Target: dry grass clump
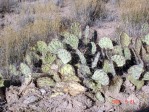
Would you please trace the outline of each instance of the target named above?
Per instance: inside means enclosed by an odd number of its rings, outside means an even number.
[[[137,30],[141,29],[141,26],[149,20],[149,1],[147,0],[122,0],[120,3],[120,10],[121,18],[125,26],[126,24],[127,28],[133,29],[135,28]]]
[[[76,18],[80,21],[82,22],[83,21],[87,23],[87,24],[92,22],[93,21],[97,18],[99,19],[104,15],[105,7],[104,2],[101,0],[76,0],[74,1],[75,3],[75,8]]]

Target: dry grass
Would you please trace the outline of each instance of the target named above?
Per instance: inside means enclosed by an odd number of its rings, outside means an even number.
[[[87,23],[87,24],[91,22],[92,21],[94,21],[97,17],[98,19],[103,16],[101,15],[104,13],[105,7],[104,2],[101,0],[76,0],[74,1],[75,3],[75,9],[76,17],[79,21],[83,21]]]
[[[147,0],[122,0],[120,3],[120,11],[121,19],[126,28],[132,29],[133,31],[133,29],[137,30],[137,31],[141,29],[141,26],[149,20],[149,1]]]

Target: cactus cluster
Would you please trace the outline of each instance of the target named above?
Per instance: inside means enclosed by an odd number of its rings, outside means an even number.
[[[136,86],[136,89],[140,89],[144,85],[144,81],[149,80],[149,72],[148,74],[149,66],[149,51],[146,51],[149,47],[148,41],[149,37],[148,35],[141,39],[137,38],[136,40],[132,40],[126,33],[122,33],[116,41],[115,41],[108,37],[104,37],[97,40],[92,41],[89,36],[90,36],[90,29],[88,25],[83,33],[80,26],[78,23],[73,23],[71,27],[71,31],[62,33],[61,37],[64,37],[60,39],[54,39],[48,44],[42,41],[38,41],[36,45],[30,48],[35,48],[33,49],[29,49],[26,55],[25,62],[20,64],[20,70],[23,75],[31,74],[34,72],[40,72],[48,74],[49,78],[45,77],[37,79],[37,84],[42,87],[50,85],[55,86],[55,83],[62,82],[70,82],[72,81],[79,84],[80,82],[87,88],[97,92],[96,95],[97,99],[104,101],[100,92],[104,92],[100,89],[105,86],[110,86],[111,82],[112,82],[113,78],[111,78],[109,74],[112,74],[113,77],[117,77],[118,75],[122,76],[124,72],[128,74],[125,77],[133,84]],[[12,74],[18,74],[18,71],[11,65],[11,72],[15,72]]]

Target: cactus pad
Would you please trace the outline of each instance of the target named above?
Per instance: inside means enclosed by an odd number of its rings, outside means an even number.
[[[31,74],[32,73],[31,70],[26,64],[22,63],[20,65],[20,70],[22,74],[27,75]]]
[[[71,33],[78,37],[80,40],[82,35],[81,29],[81,27],[80,23],[76,22],[74,23],[72,23],[71,28]]]
[[[118,67],[122,67],[126,62],[124,57],[120,55],[115,55],[111,57],[111,60],[115,62]]]
[[[105,100],[101,93],[102,92],[97,92],[95,95],[97,100],[102,101],[100,102],[105,102]]]
[[[81,64],[86,65],[87,61],[86,63],[86,59],[83,54],[84,53],[81,53],[77,48],[76,53],[79,57],[81,62]]]
[[[55,83],[51,78],[47,77],[40,77],[42,78],[38,78],[37,81],[37,85],[39,88],[48,87],[52,87],[56,84]]]
[[[124,50],[124,56],[126,60],[131,60],[131,52],[129,48],[127,47],[125,47]]]
[[[79,40],[76,36],[72,34],[68,34],[68,35],[69,36],[65,37],[64,42],[71,46],[73,49],[77,49],[78,48]]]
[[[100,55],[99,51],[95,56],[94,61],[92,63],[92,68],[97,67],[98,62]]]
[[[91,48],[91,53],[94,54],[96,53],[97,48],[95,43],[93,42],[91,42],[92,50]]]
[[[49,53],[47,53],[45,57],[42,57],[42,60],[43,64],[52,64],[56,59],[56,55]]]
[[[101,38],[98,43],[98,45],[102,48],[109,49],[113,49],[113,44],[110,38],[106,37],[102,38]]]
[[[58,52],[58,56],[60,60],[61,58],[61,61],[65,64],[66,64],[70,61],[71,61],[72,58],[70,53],[66,50],[64,49],[60,49]]]
[[[86,26],[85,33],[84,43],[87,44],[89,43],[89,33],[90,31],[89,26]]]
[[[141,40],[144,42],[148,45],[149,45],[149,34],[148,34]]]
[[[128,47],[129,46],[131,42],[131,38],[125,33],[123,32],[120,36],[120,42],[123,48],[124,47]]]
[[[141,75],[144,70],[142,66],[138,65],[133,65],[135,66],[131,66],[128,70],[128,73],[130,76],[131,74],[134,79],[139,79]]]
[[[122,47],[120,45],[116,45],[116,47],[115,45],[112,51],[113,51],[113,54],[118,55],[119,55],[123,56]]]
[[[92,79],[96,81],[96,82],[101,84],[104,85],[108,85],[109,83],[109,78],[107,74],[102,70],[101,69],[97,69],[94,73],[92,77]]]
[[[43,73],[49,73],[51,65],[49,64],[44,64],[46,65],[42,65],[41,69]]]
[[[53,39],[48,45],[48,48],[51,53],[56,54],[57,54],[57,53],[59,49],[63,49],[64,47],[62,43],[57,39]]]
[[[46,43],[43,41],[38,41],[37,44],[37,51],[38,51],[43,54],[44,52],[45,54],[48,50],[48,47]]]
[[[146,72],[144,75],[142,80],[149,80],[149,72]]]

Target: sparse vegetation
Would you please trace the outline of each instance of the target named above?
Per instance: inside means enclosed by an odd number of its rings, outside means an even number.
[[[149,33],[149,4],[148,0],[0,0],[0,58],[1,56],[0,65],[0,87],[9,88],[6,92],[6,99],[8,104],[6,109],[12,111],[16,111],[17,102],[13,100],[12,96],[16,95],[14,99],[21,102],[18,111],[23,111],[26,109],[34,110],[34,102],[38,103],[44,99],[49,101],[53,98],[63,95],[67,93],[75,98],[80,94],[84,95],[90,103],[81,107],[81,111],[87,110],[86,112],[94,110],[101,109],[109,111],[108,107],[104,106],[108,102],[117,112],[118,108],[122,108],[122,110],[132,110],[137,109],[138,106],[142,107],[147,104],[147,99],[149,92],[147,90],[149,87]],[[125,107],[123,99],[133,99],[135,100],[136,106],[130,107],[132,106]],[[51,108],[51,110],[56,107],[46,107],[47,104],[42,103],[44,107],[40,105],[38,109],[40,111],[48,111],[44,108]],[[96,102],[100,102],[103,107],[96,107]],[[21,87],[12,87],[12,83],[16,85]],[[36,90],[30,91],[30,86]],[[113,100],[118,102],[114,104]],[[137,90],[139,94],[135,94]],[[93,104],[96,109],[93,109]],[[141,96],[145,94],[144,98]],[[36,95],[33,95],[36,91]],[[32,103],[33,105],[27,105]],[[31,99],[30,94],[32,94]],[[44,94],[45,99],[43,97]]]

